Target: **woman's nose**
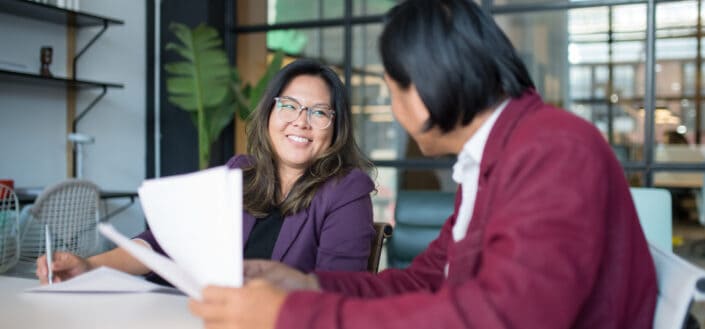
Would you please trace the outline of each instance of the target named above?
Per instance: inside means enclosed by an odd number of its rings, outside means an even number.
[[[308,118],[308,113],[309,109],[307,107],[303,107],[299,112],[297,118],[292,123],[297,126],[309,127]]]

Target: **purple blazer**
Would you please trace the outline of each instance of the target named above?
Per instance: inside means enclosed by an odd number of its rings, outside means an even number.
[[[370,194],[374,188],[374,184],[367,174],[360,170],[355,169],[343,177],[329,180],[317,191],[308,208],[292,215],[286,216],[273,250],[271,259],[279,261],[305,272],[320,270],[365,271],[374,233],[372,204]],[[243,210],[243,245],[239,248],[244,248],[256,219],[250,214]],[[241,168],[249,165],[248,157],[244,155],[236,155],[228,161],[227,165],[232,168]],[[145,240],[159,253],[165,254],[150,231],[148,230],[135,237]]]

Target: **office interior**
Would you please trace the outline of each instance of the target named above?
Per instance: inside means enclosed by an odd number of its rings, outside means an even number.
[[[347,87],[351,100],[357,142],[377,167],[374,178],[378,188],[373,197],[375,221],[394,223],[396,197],[399,191],[412,190],[454,192],[457,187],[450,177],[454,157],[425,158],[393,118],[376,42],[382,28],[383,14],[399,0],[122,0],[75,1],[77,8],[68,9],[104,19],[87,26],[61,25],[42,15],[22,14],[6,10],[17,2],[34,2],[39,7],[65,5],[70,1],[0,0],[0,165],[0,179],[12,179],[16,187],[39,188],[79,174],[106,190],[135,191],[144,179],[198,171],[197,136],[189,114],[170,103],[166,90],[164,65],[179,58],[164,47],[175,39],[168,26],[175,22],[194,27],[203,23],[218,29],[228,58],[246,81],[256,82],[277,50],[285,53],[285,62],[300,58],[316,58],[335,68]],[[673,199],[674,252],[703,267],[705,264],[705,213],[705,117],[702,20],[705,13],[701,0],[671,1],[614,0],[554,1],[532,0],[482,0],[477,3],[491,13],[516,47],[544,99],[593,123],[612,147],[631,186],[667,188]],[[210,165],[216,166],[245,151],[244,120],[235,117],[212,147]],[[136,235],[146,227],[139,202],[129,203],[125,210],[126,199],[105,199],[103,211],[122,210],[109,220],[126,235]],[[42,67],[41,48],[49,46],[54,52],[48,68],[53,77],[97,82],[93,85],[68,86],[62,82],[27,80],[12,73],[40,74]],[[68,139],[70,133],[81,133],[91,139],[77,155],[76,142]]]

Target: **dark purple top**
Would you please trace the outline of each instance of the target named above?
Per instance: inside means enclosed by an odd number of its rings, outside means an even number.
[[[273,250],[271,259],[280,261],[304,272],[319,270],[365,271],[374,233],[372,204],[370,194],[374,188],[374,184],[367,174],[355,168],[344,177],[331,179],[319,188],[308,208],[292,215],[286,216]],[[243,210],[243,247],[246,243],[256,219]],[[236,155],[228,161],[227,165],[231,168],[242,168],[249,163],[247,155]],[[148,229],[136,237],[144,240],[150,244],[155,251],[165,254]]]

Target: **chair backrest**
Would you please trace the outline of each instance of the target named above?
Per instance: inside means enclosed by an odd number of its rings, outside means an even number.
[[[378,272],[379,265],[382,249],[385,239],[386,239],[392,236],[393,229],[391,225],[387,223],[377,222],[374,223],[375,235],[371,243],[370,255],[368,259],[368,271],[374,273]]]
[[[650,251],[655,263],[658,285],[658,296],[653,325],[653,329],[665,329],[682,328],[687,316],[692,301],[703,301],[703,292],[705,292],[705,271],[691,264],[669,251],[665,251],[650,243]]]
[[[436,238],[446,220],[454,212],[455,193],[434,191],[398,191],[395,212],[395,219],[394,234],[387,243],[388,266],[392,268],[406,268],[417,254],[427,248],[430,242]]]
[[[20,262],[34,262],[36,258],[45,253],[45,224],[49,227],[53,250],[58,251],[67,251],[83,257],[92,256],[99,248],[99,238],[96,226],[100,219],[99,203],[100,193],[96,185],[88,181],[71,179],[57,184],[44,190],[39,196],[30,211],[30,221],[22,231]]]
[[[642,228],[648,241],[663,250],[672,251],[672,203],[670,194],[666,189],[650,188],[631,188],[632,197],[635,205]]]
[[[19,235],[19,205],[17,197],[13,190],[8,186],[0,184],[0,274],[13,267],[18,261],[20,252]]]

